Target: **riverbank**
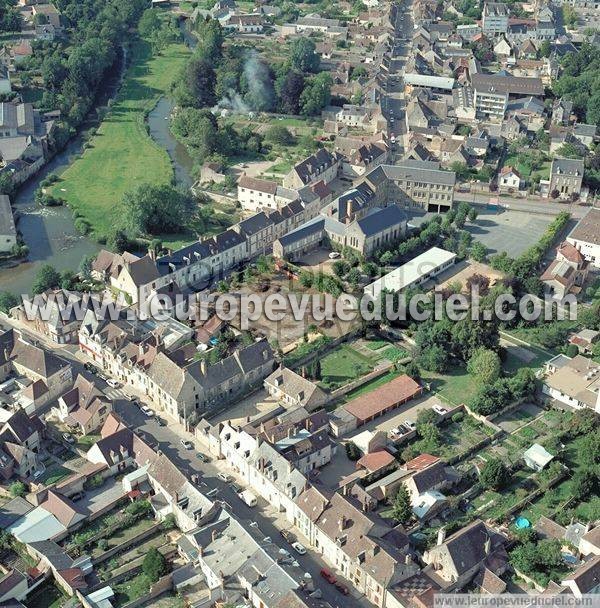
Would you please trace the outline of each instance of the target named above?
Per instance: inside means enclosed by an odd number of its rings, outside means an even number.
[[[167,151],[156,144],[149,135],[145,120],[147,115],[168,90],[174,77],[189,56],[191,51],[183,43],[171,44],[158,55],[152,53],[150,45],[146,40],[138,39],[131,46],[131,61],[120,91],[113,105],[83,153],[60,177],[59,181],[50,188],[51,194],[66,200],[70,208],[89,222],[93,230],[92,239],[102,241],[109,235],[118,213],[118,205],[125,192],[144,182],[162,183],[174,181],[174,173],[172,163]],[[163,238],[165,245],[171,242],[168,235]],[[174,235],[173,241],[180,239],[182,235]]]

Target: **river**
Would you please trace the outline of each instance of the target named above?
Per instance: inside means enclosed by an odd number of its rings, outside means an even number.
[[[37,271],[42,264],[50,264],[60,271],[67,270],[77,271],[81,260],[86,256],[95,253],[102,247],[89,238],[78,234],[74,227],[71,211],[68,207],[41,207],[34,202],[34,195],[40,183],[51,173],[60,175],[82,152],[85,132],[78,135],[38,173],[20,188],[12,203],[18,218],[18,227],[29,250],[27,260],[14,267],[0,267],[0,289],[17,294],[29,293]],[[191,172],[193,163],[186,150],[169,132],[169,119],[172,107],[171,101],[163,96],[147,118],[150,135],[170,156],[175,174],[176,183],[189,188],[192,184]],[[106,105],[118,93],[126,67],[124,53],[107,78],[100,92],[97,107]],[[184,29],[185,41],[190,45],[194,44],[193,37]]]

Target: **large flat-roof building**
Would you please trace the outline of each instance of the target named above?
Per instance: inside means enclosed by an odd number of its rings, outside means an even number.
[[[600,208],[590,208],[586,214],[578,223],[568,236],[567,241],[576,247],[583,257],[593,265],[600,268]]]
[[[437,247],[433,247],[410,261],[378,279],[364,288],[365,294],[377,299],[383,291],[399,292],[407,288],[422,284],[432,277],[442,272],[455,262],[456,254]]]
[[[582,159],[560,158],[554,158],[551,166],[549,192],[551,196],[557,193],[560,198],[568,198],[574,195],[578,195],[581,191],[584,169],[584,162]]]
[[[408,159],[403,161],[396,165],[382,165],[373,170],[364,178],[376,193],[378,203],[384,205],[395,203],[406,208],[419,208],[432,212],[445,212],[452,208],[456,178],[455,172],[441,170],[439,162]]]
[[[580,355],[571,358],[564,355],[558,355],[546,363],[545,369],[546,375],[541,391],[546,395],[573,409],[589,408],[600,413],[600,365],[593,360]]]
[[[494,34],[505,33],[508,31],[509,19],[509,10],[506,4],[498,2],[485,2],[482,14],[482,29],[485,34]]]
[[[544,86],[541,78],[516,77],[504,71],[493,74],[475,73],[471,75],[471,83],[475,93],[474,101],[476,111],[478,116],[502,120],[506,111],[510,97],[523,97],[527,96],[540,97],[544,96]]]

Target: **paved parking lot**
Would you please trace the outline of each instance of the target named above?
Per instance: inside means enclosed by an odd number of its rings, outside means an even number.
[[[479,216],[474,224],[467,222],[465,227],[475,238],[488,248],[490,254],[499,253],[505,251],[512,257],[518,256],[531,246],[537,242],[553,218],[549,216],[506,210],[497,213],[478,206]],[[431,218],[433,214],[409,212],[410,223],[416,226]]]
[[[405,420],[415,422],[420,411],[431,408],[435,404],[448,408],[446,404],[442,402],[438,396],[427,395],[409,402],[381,417],[376,419],[361,427],[352,435],[356,435],[366,430],[374,432],[377,431],[383,431],[387,432],[401,425]]]

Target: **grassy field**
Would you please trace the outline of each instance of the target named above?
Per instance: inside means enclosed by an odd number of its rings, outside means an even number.
[[[137,40],[131,47],[131,63],[116,101],[90,142],[89,148],[63,174],[53,189],[53,195],[66,199],[71,208],[78,211],[91,224],[95,238],[106,237],[114,226],[118,204],[124,193],[144,182],[164,183],[172,180],[173,172],[167,152],[154,144],[146,130],[145,115],[167,91],[174,77],[189,55],[189,50],[182,44],[170,45],[158,55],[153,55],[149,44],[143,40]]]
[[[478,389],[474,381],[465,368],[456,367],[444,374],[439,374],[434,372],[422,371],[422,380],[430,384],[432,391],[438,393],[440,397],[452,405],[459,405],[466,402],[475,395]]]
[[[321,381],[322,385],[331,390],[344,385],[351,381],[372,371],[374,367],[372,360],[357,351],[348,345],[343,345],[331,352],[321,360]]]

